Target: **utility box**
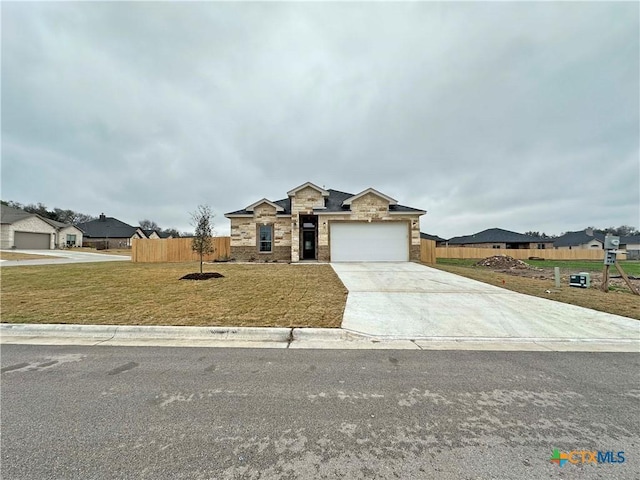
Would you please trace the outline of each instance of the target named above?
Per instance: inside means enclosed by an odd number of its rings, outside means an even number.
[[[569,285],[573,287],[586,288],[590,288],[590,274],[587,272],[582,272],[570,275]]]
[[[604,245],[604,249],[607,250],[615,250],[619,247],[620,243],[620,238],[621,237],[617,236],[606,235],[605,238]]]
[[[617,251],[613,250],[605,250],[604,261],[604,265],[614,265],[616,262],[617,255]]]

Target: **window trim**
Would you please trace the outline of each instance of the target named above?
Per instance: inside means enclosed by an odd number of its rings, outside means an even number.
[[[274,240],[274,224],[258,224],[257,227],[257,250],[259,254],[272,254],[273,252],[274,244],[273,246]],[[264,226],[264,228],[269,228],[270,238],[269,242],[265,241],[264,243],[269,243],[271,248],[268,250],[262,250],[261,247],[263,242],[261,239],[261,230]]]

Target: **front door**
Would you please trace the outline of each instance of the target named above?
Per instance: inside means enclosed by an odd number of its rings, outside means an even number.
[[[302,251],[303,255],[302,256],[303,259],[316,259],[316,239],[315,230],[303,230],[302,235],[303,250]]]

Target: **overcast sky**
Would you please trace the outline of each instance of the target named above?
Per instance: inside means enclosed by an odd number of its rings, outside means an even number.
[[[131,224],[147,217],[162,226],[192,231],[188,214],[200,204],[210,204],[216,214],[216,231],[228,234],[229,222],[222,214],[244,207],[261,198],[284,199],[287,191],[307,181],[353,194],[372,186],[403,204],[429,211],[422,219],[421,230],[447,238],[496,227],[517,231],[536,230],[557,234],[590,226],[640,225],[639,3],[208,3],[2,3],[2,199],[112,216]]]

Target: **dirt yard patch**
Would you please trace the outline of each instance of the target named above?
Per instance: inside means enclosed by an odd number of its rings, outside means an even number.
[[[2,321],[12,323],[55,323],[141,325],[249,326],[308,327],[340,327],[347,295],[345,288],[329,265],[258,264],[254,265],[216,263],[204,267],[221,274],[223,278],[204,281],[183,281],[179,278],[200,269],[197,263],[169,264],[143,264],[123,262],[15,267],[2,271]]]
[[[56,257],[47,255],[29,254],[24,253],[12,252],[0,251],[0,259],[5,260],[15,261],[20,260],[32,260],[41,259],[60,258]]]
[[[633,295],[621,278],[615,278],[617,271],[613,267],[610,272],[610,291],[606,293],[599,290],[602,279],[602,262],[592,262],[530,261],[524,262],[513,259],[500,259],[494,260],[489,259],[480,260],[460,260],[438,259],[438,264],[429,266],[518,292],[633,318],[640,319],[640,297]],[[569,275],[585,271],[590,272],[591,288],[586,289],[569,287]],[[634,276],[640,266],[640,262],[623,262],[623,267],[629,275]],[[554,266],[560,266],[561,288],[555,288]],[[631,279],[636,288],[640,288],[640,279]]]

